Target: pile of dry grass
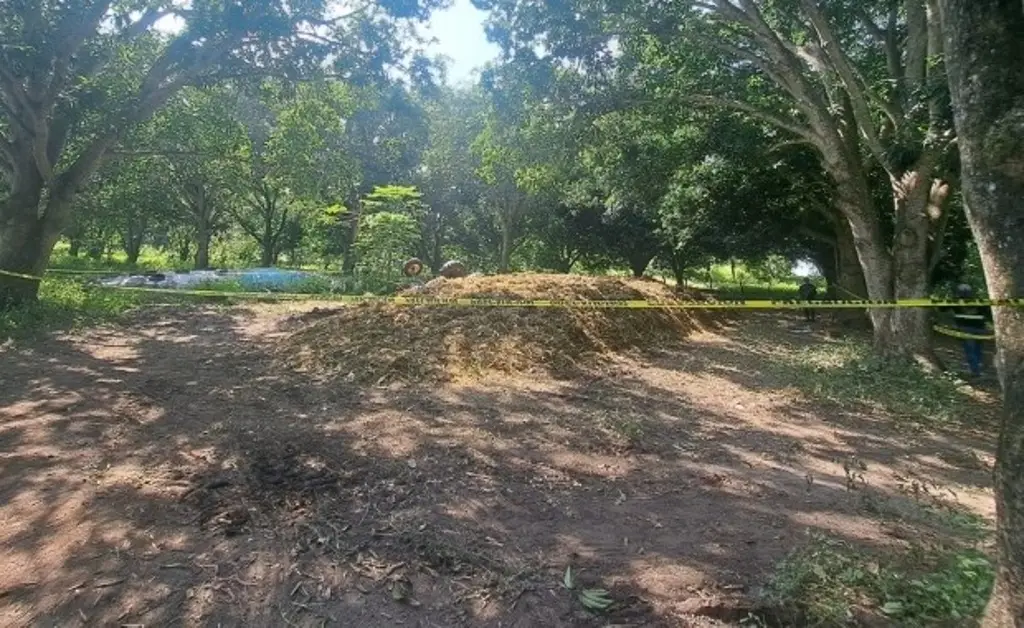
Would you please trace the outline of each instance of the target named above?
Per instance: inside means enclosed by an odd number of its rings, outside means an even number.
[[[707,322],[706,315],[692,311],[643,309],[591,309],[495,307],[409,307],[386,304],[366,304],[307,315],[300,328],[284,340],[279,354],[289,367],[313,374],[335,376],[362,383],[433,381],[471,377],[494,371],[511,373],[545,371],[557,376],[569,376],[585,365],[620,352],[664,347],[682,340],[689,332]],[[661,283],[647,280],[563,275],[522,274],[435,280],[419,291],[420,296],[467,298],[673,301],[679,298],[696,298],[695,294],[680,295]]]

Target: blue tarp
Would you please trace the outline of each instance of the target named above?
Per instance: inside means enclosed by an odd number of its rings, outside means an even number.
[[[317,278],[326,279],[324,275],[312,272],[274,268],[255,268],[250,269],[223,271],[204,270],[178,273],[174,272],[166,272],[123,275],[100,280],[101,284],[111,286],[135,286],[172,289],[179,288],[196,288],[208,283],[223,281],[237,281],[245,291],[265,291],[269,290],[282,291],[293,290],[306,281]]]
[[[238,277],[243,288],[247,290],[285,290],[310,279],[319,276],[309,272],[271,268],[257,268],[240,271]]]

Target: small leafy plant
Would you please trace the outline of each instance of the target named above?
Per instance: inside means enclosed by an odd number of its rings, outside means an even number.
[[[577,590],[575,579],[571,566],[568,566],[564,574],[562,585],[568,590],[576,593],[577,600],[588,610],[594,612],[602,612],[607,610],[615,603],[609,596],[609,592],[604,589],[583,589]]]

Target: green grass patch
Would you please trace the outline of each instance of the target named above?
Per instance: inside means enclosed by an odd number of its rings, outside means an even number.
[[[860,612],[884,617],[899,626],[974,625],[982,613],[991,591],[994,574],[993,563],[977,550],[962,548],[942,551],[918,550],[896,559],[884,559],[866,554],[843,542],[817,535],[807,545],[792,554],[782,562],[764,592],[767,604],[783,611],[788,621],[807,626],[840,626],[854,623]]]
[[[226,293],[238,293],[247,292],[240,280],[231,278],[226,278],[222,279],[214,279],[207,281],[198,282],[184,289],[190,290],[223,292]],[[175,289],[167,287],[166,291],[173,295]]]
[[[868,344],[859,339],[824,341],[803,347],[790,347],[773,343],[764,338],[748,338],[749,343],[759,350],[776,376],[813,398],[846,406],[857,405],[885,412],[894,420],[925,424],[977,422],[978,404],[966,392],[955,376],[945,373],[931,373],[910,362],[887,360],[875,355]]]
[[[59,278],[49,278],[42,282],[38,302],[9,310],[0,310],[0,339],[21,338],[44,332],[67,329],[115,321],[128,312],[148,301],[142,294],[124,291],[99,289],[73,279]]]
[[[109,271],[118,272],[139,272],[143,270],[161,270],[178,269],[187,270],[188,264],[184,267],[164,251],[148,246],[142,248],[137,263],[133,265],[128,263],[127,258],[122,250],[95,258],[83,255],[71,256],[66,243],[58,243],[49,261],[49,267],[53,269]]]

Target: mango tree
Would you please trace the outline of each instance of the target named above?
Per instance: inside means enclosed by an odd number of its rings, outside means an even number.
[[[627,68],[633,86],[629,99],[671,98],[683,105],[732,109],[777,127],[779,141],[798,141],[814,147],[834,186],[835,216],[847,225],[866,280],[867,296],[873,299],[912,298],[928,295],[929,248],[934,246],[948,189],[941,180],[953,136],[948,111],[936,0],[892,0],[821,2],[814,0],[684,0],[672,3],[630,3],[584,0],[539,5],[531,0],[474,0],[479,7],[492,10],[490,33],[510,52],[541,49],[561,62],[586,64],[596,81],[616,68]],[[876,309],[871,312],[876,348],[886,353],[930,357],[927,313],[919,309]],[[878,203],[873,190],[877,170],[888,188],[884,203]]]
[[[0,270],[37,276],[44,271],[54,245],[73,214],[73,199],[128,131],[152,116],[187,85],[209,84],[240,76],[279,74],[292,77],[321,70],[325,58],[358,55],[360,36],[397,19],[422,19],[436,1],[387,0],[348,11],[325,0],[287,2],[260,0],[174,2],[159,0],[125,3],[102,0],[63,1],[43,0],[6,5],[0,14],[0,169],[4,183],[0,205]],[[0,304],[6,305],[36,298],[39,282],[6,275],[0,277]]]

